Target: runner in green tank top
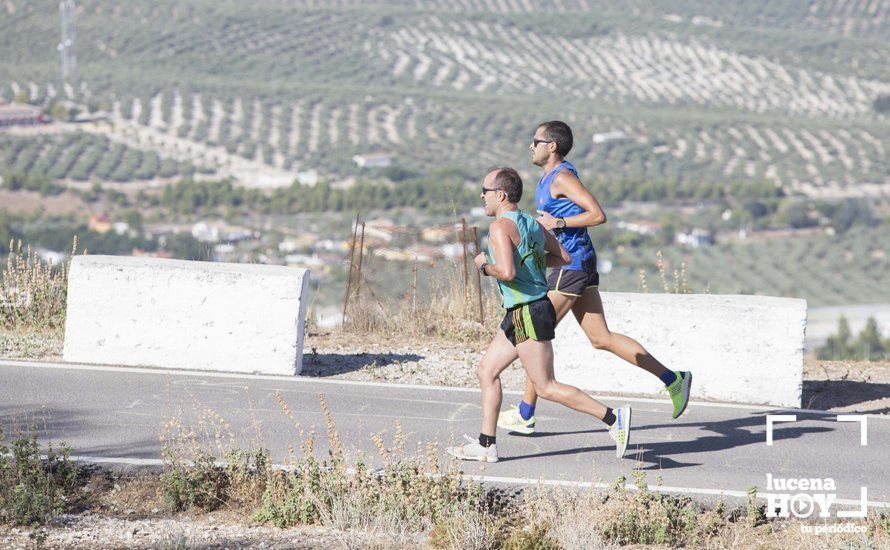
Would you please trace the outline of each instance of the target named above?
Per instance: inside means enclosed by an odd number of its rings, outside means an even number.
[[[539,299],[547,295],[545,238],[540,226],[531,215],[518,210],[504,212],[501,217],[512,221],[517,227],[519,234],[519,244],[513,251],[513,262],[516,267],[516,273],[514,279],[510,281],[496,280],[503,298],[503,306],[508,309],[520,304],[531,302]],[[489,244],[489,261],[495,266],[494,254],[491,241]]]
[[[447,452],[458,459],[494,462],[498,460],[496,441],[497,418],[502,399],[502,390],[499,375],[518,356],[539,396],[600,419],[609,426],[609,434],[616,443],[616,453],[620,457],[624,454],[629,438],[631,408],[626,406],[613,410],[596,401],[576,387],[557,382],[554,378],[552,341],[556,324],[556,313],[547,295],[546,268],[564,266],[571,258],[552,233],[545,231],[535,219],[519,210],[517,204],[522,194],[522,180],[513,168],[495,168],[488,173],[483,182],[481,197],[484,202],[486,215],[496,217],[489,230],[489,254],[479,254],[474,261],[482,274],[496,279],[503,297],[506,313],[499,330],[489,345],[477,370],[482,392],[482,426],[478,440],[464,436],[469,441],[463,445],[447,448]]]

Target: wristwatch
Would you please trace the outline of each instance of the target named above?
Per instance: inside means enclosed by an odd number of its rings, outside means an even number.
[[[486,267],[490,264],[486,263],[483,263],[480,267],[479,269],[482,275],[485,276],[489,276],[487,272],[486,271]]]
[[[559,229],[565,229],[566,226],[566,222],[564,218],[556,218],[556,228]]]

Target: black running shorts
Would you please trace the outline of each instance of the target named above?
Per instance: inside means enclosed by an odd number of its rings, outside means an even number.
[[[507,338],[514,346],[524,342],[529,339],[540,341],[548,341],[555,338],[555,328],[557,323],[555,310],[549,299],[546,296],[540,299],[508,309],[500,326]]]
[[[587,288],[599,286],[599,276],[594,262],[589,262],[589,264],[582,266],[586,269],[579,270],[557,269],[552,270],[547,280],[549,289],[568,296],[580,297]]]

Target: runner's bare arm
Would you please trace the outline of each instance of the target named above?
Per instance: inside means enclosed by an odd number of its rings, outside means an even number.
[[[547,253],[546,262],[547,267],[554,268],[563,266],[571,262],[571,256],[559,242],[553,234],[548,231],[544,231],[545,237],[545,252]]]
[[[493,253],[495,264],[488,263],[488,257],[482,252],[474,259],[476,267],[480,268],[483,263],[487,264],[485,273],[502,281],[511,281],[515,278],[516,270],[513,260],[514,243],[510,235],[510,227],[516,228],[514,224],[505,219],[498,219],[491,224],[489,234],[489,240]]]
[[[578,215],[565,218],[566,227],[592,227],[606,222],[606,216],[601,206],[593,195],[587,190],[576,176],[568,171],[558,173],[551,186],[551,192],[554,196],[567,198],[586,211]],[[556,228],[556,219],[549,214],[542,212],[538,220],[543,226],[549,230]]]

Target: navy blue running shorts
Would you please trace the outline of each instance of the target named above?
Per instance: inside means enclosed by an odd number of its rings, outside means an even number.
[[[589,262],[593,265],[584,265],[585,269],[581,270],[553,269],[547,279],[549,290],[573,297],[580,297],[588,287],[599,287],[599,275],[596,269],[595,263]]]

